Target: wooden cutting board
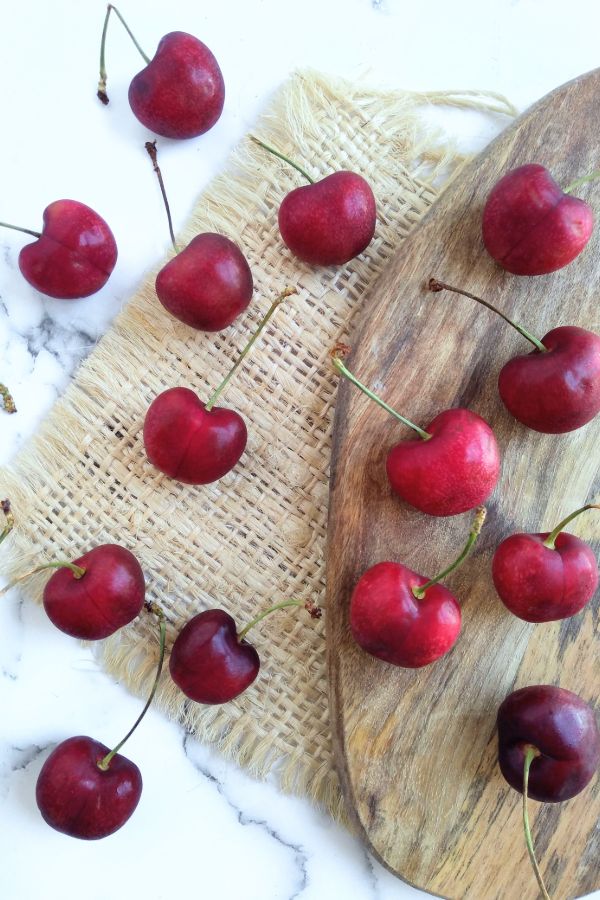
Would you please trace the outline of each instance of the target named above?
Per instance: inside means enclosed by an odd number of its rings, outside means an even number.
[[[547,166],[562,186],[600,166],[600,68],[554,91],[522,116],[466,169],[404,243],[364,303],[364,313],[353,338],[349,369],[417,424],[426,425],[441,409],[465,405],[483,416],[494,428],[503,456],[501,480],[488,505],[488,520],[473,556],[445,582],[461,600],[464,628],[454,651],[428,668],[406,671],[370,657],[354,644],[348,629],[349,600],[356,581],[367,567],[384,560],[400,561],[430,577],[455,558],[466,537],[471,514],[441,520],[425,516],[392,497],[385,475],[385,455],[393,443],[412,434],[345,381],[339,385],[332,466],[328,542],[328,652],[331,708],[336,759],[348,808],[367,845],[386,866],[410,883],[438,896],[479,900],[532,900],[539,895],[526,853],[520,818],[520,797],[505,784],[497,768],[496,711],[503,698],[515,688],[537,683],[560,684],[599,706],[598,595],[586,612],[566,621],[532,626],[510,615],[496,596],[489,567],[495,546],[512,531],[549,531],[563,516],[598,494],[600,418],[574,433],[556,436],[534,433],[512,419],[502,405],[495,385],[500,368],[513,354],[530,352],[530,345],[498,317],[466,299],[447,293],[431,294],[422,287],[431,275],[485,296],[541,338],[551,327],[573,323],[600,332],[600,224],[580,258],[556,274],[527,278],[510,275],[496,266],[483,247],[480,230],[482,207],[492,186],[508,169],[532,161]],[[556,900],[580,896],[600,887],[599,841],[600,777],[583,794],[561,805],[531,803],[533,835],[548,889]],[[600,551],[600,518],[590,511],[569,528]],[[600,212],[600,182],[583,185],[576,193]]]

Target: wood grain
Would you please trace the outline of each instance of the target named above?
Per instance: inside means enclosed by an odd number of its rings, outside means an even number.
[[[393,667],[364,654],[353,642],[348,629],[348,607],[353,586],[366,568],[382,560],[399,560],[429,577],[453,559],[466,538],[471,514],[445,519],[428,518],[391,497],[383,465],[390,445],[411,434],[346,382],[340,384],[335,426],[328,537],[328,654],[335,755],[350,814],[376,856],[403,879],[438,896],[481,900],[538,897],[525,848],[520,821],[520,796],[507,787],[498,770],[495,721],[498,704],[514,688],[536,683],[558,684],[599,705],[598,596],[585,613],[563,622],[532,626],[510,615],[495,594],[490,572],[492,550],[512,531],[550,530],[561,517],[598,494],[600,418],[574,433],[556,436],[533,433],[511,418],[500,402],[496,382],[500,367],[514,354],[528,352],[531,346],[499,318],[466,299],[446,293],[430,294],[423,286],[431,275],[485,296],[540,337],[556,325],[574,324],[600,331],[600,227],[579,259],[558,273],[523,279],[501,271],[484,251],[480,233],[481,209],[491,187],[506,170],[530,161],[545,164],[561,185],[599,167],[600,68],[556,90],[526,113],[469,166],[404,243],[365,302],[348,366],[399,410],[422,426],[447,407],[467,406],[483,416],[495,430],[503,456],[501,480],[488,505],[488,521],[474,555],[446,583],[462,601],[464,630],[452,652],[429,668],[413,671]],[[531,803],[534,839],[550,893],[557,898],[576,897],[600,887],[599,778],[578,797],[561,805]],[[600,521],[590,512],[570,528],[600,551]],[[589,184],[577,193],[600,210],[600,185]]]

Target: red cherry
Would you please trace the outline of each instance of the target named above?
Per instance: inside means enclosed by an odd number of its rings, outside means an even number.
[[[499,375],[498,384],[500,396],[508,411],[519,421],[535,431],[554,434],[570,432],[590,422],[600,411],[600,336],[579,327],[563,326],[552,330],[541,339],[546,352],[535,349],[529,354],[515,357],[505,364]]]
[[[469,553],[478,536],[485,518],[485,509],[480,509],[477,513],[466,544],[458,558],[434,579],[428,580],[400,563],[384,562],[374,565],[363,574],[356,585],[350,603],[350,626],[354,639],[366,652],[389,663],[402,667],[419,668],[430,664],[448,652],[457,640],[461,627],[461,611],[456,599],[439,581],[460,565]]]
[[[446,290],[468,297],[499,315],[536,347],[532,353],[515,357],[505,364],[499,375],[498,384],[500,396],[507,409],[516,419],[534,430],[544,433],[565,433],[581,427],[593,419],[600,410],[600,336],[584,329],[572,326],[554,328],[540,341],[522,326],[516,323],[489,302],[469,292],[432,278],[428,283],[428,289],[434,292]]]
[[[229,372],[207,402],[203,403],[194,392],[186,388],[174,388],[163,392],[150,404],[144,424],[143,437],[148,459],[163,473],[184,483],[205,484],[218,480],[236,465],[244,451],[247,440],[246,424],[236,411],[214,406],[216,401],[251,348],[277,308],[286,297],[294,293],[293,289],[286,289],[272,304]]]
[[[128,94],[131,109],[140,122],[155,133],[168,138],[183,139],[195,137],[208,131],[219,119],[224,105],[225,89],[223,77],[216,59],[208,47],[192,35],[182,32],[172,32],[162,37],[152,61],[143,51],[116,7],[108,4],[102,36],[98,97],[105,104],[109,103],[106,91],[105,43],[109,17],[113,10],[124,26],[147,65],[132,79]]]
[[[69,300],[83,298],[95,293],[104,286],[113,271],[117,258],[117,246],[109,226],[94,210],[80,202],[72,200],[58,200],[50,204],[45,210],[43,216],[43,232],[39,233],[4,223],[0,225],[32,235],[38,239],[22,248],[19,255],[19,267],[25,279],[40,292],[53,298]]]
[[[342,265],[357,256],[364,251],[373,238],[376,224],[376,204],[372,189],[366,180],[356,173],[349,171],[338,171],[316,182],[297,164],[258,139],[252,138],[255,143],[290,164],[311,183],[295,189],[286,195],[280,206],[278,220],[282,239],[295,256],[311,265]]]
[[[110,751],[108,747],[87,736],[77,736],[65,740],[56,747],[45,762],[38,777],[36,788],[36,801],[43,818],[52,828],[69,836],[87,840],[94,840],[104,838],[121,828],[134,812],[140,800],[142,789],[142,778],[138,767],[126,757],[117,754],[113,757],[108,769],[104,770],[98,765]]]
[[[503,776],[515,790],[522,792],[525,748],[528,744],[538,749],[539,755],[532,761],[529,785],[529,797],[542,802],[562,802],[573,797],[586,787],[595,773],[600,762],[600,735],[593,711],[578,695],[564,689],[549,685],[536,685],[523,688],[512,693],[503,701],[498,712],[499,763]]]
[[[169,665],[172,679],[190,699],[203,704],[218,704],[226,702],[241,694],[257,677],[260,666],[259,656],[254,647],[244,641],[238,641],[236,623],[230,615],[221,609],[210,609],[196,615],[187,623],[179,634],[172,648]]]
[[[433,516],[450,516],[464,512],[479,505],[489,497],[497,482],[500,469],[499,450],[492,430],[482,418],[467,409],[450,409],[438,414],[424,430],[397,412],[358,380],[347,368],[341,358],[351,349],[339,343],[332,351],[332,361],[336,370],[402,423],[413,429],[419,435],[418,439],[403,441],[393,446],[387,456],[386,469],[391,488],[405,501],[421,511]]]
[[[145,585],[143,572],[137,558],[124,547],[114,544],[104,544],[96,547],[74,561],[73,565],[84,570],[84,575],[78,576],[69,568],[59,568],[47,582],[43,597],[44,607],[49,618],[60,630],[76,638],[87,640],[102,640],[126,625],[139,615],[144,605]]]
[[[500,465],[499,451],[492,429],[481,417],[467,409],[458,408],[444,411],[436,416],[425,430],[431,437],[427,440],[420,438],[402,441],[391,448],[387,456],[386,469],[392,490],[405,501],[426,514],[437,516],[452,516],[474,508],[486,500],[493,491],[499,477]]]
[[[246,309],[252,297],[253,281],[251,270],[244,256],[234,242],[219,234],[205,233],[197,236],[160,270],[156,280],[156,292],[161,303],[175,317],[191,327],[208,332],[219,331],[231,324],[238,315]]]
[[[207,408],[192,390],[185,388],[173,388],[163,392],[150,404],[144,424],[143,439],[148,459],[159,470],[170,477],[189,484],[208,484],[221,478],[235,466],[244,452],[247,441],[247,430],[244,420],[237,412],[219,407]]]
[[[484,243],[491,256],[507,271],[521,275],[537,275],[552,272],[570,263],[585,248],[593,229],[593,213],[587,203],[564,192],[558,185],[545,167],[537,164],[527,164],[508,172],[493,188],[487,200],[483,213],[482,230]]]
[[[495,587],[500,597],[509,610],[519,617],[530,622],[546,622],[567,618],[579,612],[589,601],[597,588],[599,577],[597,561],[590,547],[580,539],[561,530],[575,517],[586,510],[600,507],[589,503],[568,516],[551,533],[533,534],[519,533],[511,535],[499,545],[493,559],[492,570]]]

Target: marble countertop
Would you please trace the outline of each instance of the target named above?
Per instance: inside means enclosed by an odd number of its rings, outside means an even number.
[[[5,900],[118,900],[138,896],[153,900],[181,895],[223,900],[324,900],[352,895],[353,900],[398,900],[425,895],[401,883],[370,858],[358,841],[302,800],[283,796],[273,784],[258,784],[186,735],[182,729],[152,711],[126,749],[143,771],[145,786],[141,804],[126,828],[104,841],[89,843],[70,840],[45,826],[33,801],[36,777],[51,747],[71,734],[89,734],[111,744],[125,732],[139,711],[139,703],[98,669],[91,652],[52,628],[42,611],[13,592],[0,603],[0,896]],[[125,97],[130,77],[140,68],[136,51],[115,22],[110,29],[108,57],[111,104],[106,110],[95,99],[99,42],[105,6],[103,2],[24,0],[5,9],[0,34],[0,67],[3,73],[0,219],[37,229],[45,205],[58,197],[74,197],[91,205],[109,220],[120,249],[119,265],[105,288],[91,299],[69,303],[44,299],[24,282],[16,264],[23,237],[0,228],[0,380],[12,388],[19,413],[0,416],[0,465],[7,462],[32,433],[146,271],[166,249],[168,241],[160,200],[143,146],[149,135],[131,114]],[[521,109],[559,84],[597,65],[600,6],[587,0],[496,0],[492,2],[431,0],[303,0],[227,0],[205,4],[183,0],[122,0],[122,11],[143,46],[150,51],[165,32],[180,29],[194,33],[211,47],[222,66],[227,86],[226,110],[217,126],[204,137],[184,143],[164,142],[160,152],[176,226],[183,224],[195,196],[220,166],[272,93],[294,68],[308,66],[352,78],[368,75],[370,83],[414,89],[483,88],[503,92]],[[477,114],[447,112],[442,120],[467,150],[484,146],[500,125]]]

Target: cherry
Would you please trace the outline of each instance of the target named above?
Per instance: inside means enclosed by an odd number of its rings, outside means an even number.
[[[382,562],[370,567],[360,578],[353,592],[350,603],[350,628],[355,641],[368,653],[393,665],[409,668],[419,668],[430,664],[448,652],[456,642],[461,628],[461,610],[456,598],[439,582],[462,563],[469,553],[483,527],[486,511],[481,507],[477,512],[466,544],[458,558],[435,578],[429,580],[400,563]]]
[[[220,117],[224,106],[225,92],[224,80],[216,59],[208,47],[192,35],[179,31],[169,33],[162,38],[152,61],[142,50],[117,8],[108,4],[102,35],[100,57],[100,78],[98,86],[98,97],[105,105],[109,102],[106,90],[105,42],[110,14],[114,10],[147,65],[133,79],[129,88],[128,98],[133,113],[142,124],[155,133],[168,138],[185,139],[199,136],[213,127]]]
[[[576,693],[550,685],[535,685],[522,688],[511,693],[500,706],[497,718],[500,770],[510,786],[523,794],[523,821],[528,852],[543,896],[549,899],[535,856],[528,819],[527,804],[528,795],[537,801],[554,803],[569,800],[585,788],[592,778],[600,762],[600,735],[593,711]]]
[[[429,290],[437,292],[445,289],[472,299],[499,315],[535,346],[530,354],[515,357],[505,364],[499,375],[498,386],[501,399],[513,417],[535,431],[552,434],[564,433],[578,429],[592,420],[600,410],[600,335],[575,326],[562,326],[549,331],[541,341],[520,325],[516,323],[487,301],[468,292],[432,278],[428,284]]]
[[[60,561],[43,564],[19,577],[0,590],[1,596],[23,580],[47,569],[57,569],[44,588],[43,602],[46,613],[55,626],[65,633],[83,640],[102,640],[137,618],[143,608],[145,595],[145,582],[141,567],[135,556],[124,547],[114,544],[101,544],[72,562]],[[0,538],[0,543],[6,532],[6,527]]]
[[[67,835],[85,840],[94,840],[104,838],[121,828],[134,812],[140,800],[142,789],[141,772],[133,762],[118,752],[142,721],[154,697],[162,669],[164,657],[166,627],[163,612],[154,604],[149,604],[149,609],[158,616],[160,623],[160,646],[157,672],[150,695],[140,715],[128,733],[113,750],[87,736],[72,737],[60,743],[49,756],[39,774],[36,787],[36,802],[43,818],[54,829]]]
[[[205,404],[192,390],[185,388],[171,388],[159,394],[149,407],[144,423],[143,438],[148,460],[164,474],[181,482],[191,484],[208,484],[220,479],[236,465],[245,450],[247,439],[247,430],[243,418],[236,411],[214,406],[217,400],[279,305],[295,291],[289,287],[273,303],[227,375]]]
[[[587,504],[569,515],[550,533],[531,534],[519,533],[511,535],[498,546],[493,559],[492,570],[495,587],[501,599],[510,611],[525,621],[539,623],[567,618],[581,611],[592,597],[597,587],[599,578],[597,561],[590,547],[577,537],[562,531],[572,519],[587,510],[600,508],[597,504]]]
[[[45,208],[43,215],[43,232],[39,232],[2,222],[0,226],[32,235],[36,240],[22,248],[19,255],[19,267],[23,276],[35,289],[52,298],[69,300],[87,297],[99,291],[107,282],[115,266],[118,252],[114,237],[108,225],[94,210],[79,201],[63,199],[55,201]]]
[[[571,191],[595,175],[587,176],[574,182],[563,191],[543,165],[527,164],[508,172],[493,188],[484,207],[482,226],[483,241],[489,253],[505,270],[518,275],[538,275],[552,272],[565,266],[581,253],[590,238],[593,228],[593,213],[587,203],[570,195]]]
[[[387,476],[392,490],[416,509],[433,516],[451,516],[470,510],[481,504],[489,497],[497,482],[500,469],[499,451],[492,429],[481,417],[467,409],[449,409],[438,414],[424,430],[397,412],[359,381],[347,368],[340,357],[350,350],[339,343],[332,352],[333,364],[336,370],[402,423],[413,429],[418,434],[418,440],[405,440],[393,446],[388,453],[386,464]]]
[[[287,162],[303,175],[310,184],[295,189],[288,193],[281,203],[278,215],[279,228],[283,241],[296,257],[310,264],[326,266],[344,264],[364,251],[373,238],[376,222],[376,204],[372,189],[366,180],[356,173],[349,171],[338,171],[316,182],[302,168],[279,152],[256,138],[252,137],[253,141],[274,155]]]
[[[321,617],[321,610],[311,602],[290,600],[279,603],[262,612],[238,633],[234,618],[222,609],[209,609],[198,614],[186,623],[173,644],[169,663],[172,679],[186,696],[198,703],[213,705],[228,702],[243,693],[256,679],[260,666],[260,660],[256,649],[244,639],[252,627],[276,610],[291,606],[304,607],[314,619]]]
[[[169,205],[160,169],[157,162],[156,142],[147,142],[145,146],[152,160],[164,201],[172,243],[177,255],[164,266],[158,274],[155,285],[158,298],[164,307],[175,317],[186,324],[197,329],[210,332],[222,330],[232,323],[249,305],[253,290],[253,280],[250,268],[244,256],[235,243],[226,237],[215,233],[198,234],[180,253],[175,240]]]

